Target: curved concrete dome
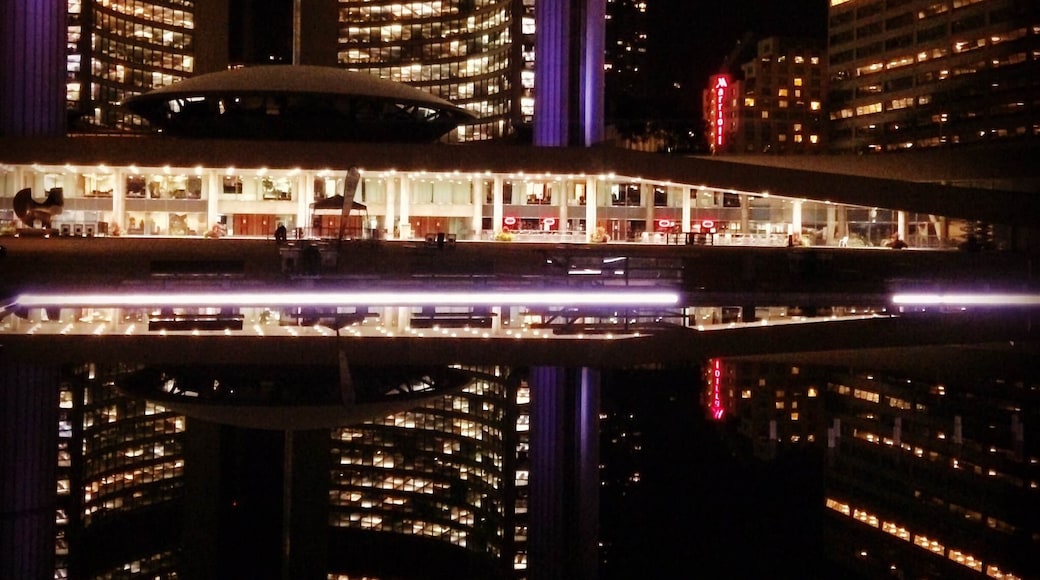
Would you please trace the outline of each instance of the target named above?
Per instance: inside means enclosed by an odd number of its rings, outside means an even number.
[[[223,138],[357,141],[430,142],[474,118],[472,114],[444,100],[407,85],[377,78],[372,75],[328,67],[279,65],[250,67],[196,76],[128,99],[125,104],[134,113],[142,116],[163,133],[180,136]]]

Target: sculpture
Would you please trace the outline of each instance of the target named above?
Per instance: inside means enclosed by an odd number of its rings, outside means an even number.
[[[50,190],[43,202],[38,202],[32,197],[31,188],[26,188],[18,191],[13,198],[13,208],[16,215],[27,227],[33,228],[35,223],[39,220],[42,229],[50,229],[52,216],[63,212],[63,188],[57,187]]]

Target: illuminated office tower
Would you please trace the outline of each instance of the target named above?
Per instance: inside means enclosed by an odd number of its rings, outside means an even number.
[[[822,394],[825,377],[819,369],[788,364],[753,361],[735,361],[716,358],[709,360],[705,370],[706,374],[705,408],[714,421],[733,421],[737,432],[750,446],[751,453],[758,459],[772,459],[791,451],[799,451],[822,444],[826,430],[826,419]]]
[[[1009,0],[830,0],[828,58],[830,89],[831,149],[846,152],[881,152],[996,141],[1035,139],[1040,133],[1040,103],[1035,96],[1040,85],[1040,34],[1037,3]]]
[[[332,430],[332,468],[329,495],[329,578],[383,577],[406,578],[448,577],[443,572],[451,569],[451,578],[504,578],[523,573],[523,537],[525,505],[515,499],[526,481],[516,466],[527,444],[518,438],[518,431],[527,425],[518,413],[518,381],[502,375],[503,369],[491,369],[495,376],[475,380],[459,394],[445,396],[418,408],[360,424]],[[408,559],[394,556],[403,550],[409,554]]]
[[[757,52],[751,60],[740,64],[740,78],[723,73],[712,78],[703,94],[702,104],[705,118],[709,121],[709,132],[713,154],[775,153],[786,154],[823,152],[826,145],[827,126],[823,106],[826,96],[826,81],[821,48],[813,41],[775,37],[770,37],[757,42]]]
[[[520,94],[521,20],[515,12],[514,0],[452,0],[443,2],[415,4],[396,1],[339,0],[338,64],[350,70],[366,72],[382,78],[409,84],[463,107],[479,117],[479,123],[460,128],[458,139],[464,141],[490,139],[510,134],[521,119],[518,103]]]
[[[832,444],[825,473],[827,528],[836,532],[825,534],[825,549],[849,569],[870,577],[885,575],[910,578],[996,578],[1007,580],[1036,577],[1040,571],[1035,555],[1040,534],[1038,451],[1035,425],[1038,415],[1036,378],[1008,377],[999,379],[958,378],[952,381],[920,381],[895,372],[857,372],[833,376],[827,385],[827,397],[835,420],[831,430]]]
[[[73,129],[120,131],[139,129],[142,121],[126,113],[119,104],[128,97],[186,78],[199,71],[196,62],[197,54],[207,51],[207,41],[196,30],[197,3],[193,0],[159,0],[121,1],[69,0],[67,22],[66,105],[73,120]]]
[[[181,566],[180,550],[184,520],[178,515],[184,506],[185,486],[185,417],[169,412],[155,403],[120,396],[92,365],[84,365],[64,371],[59,389],[57,436],[57,508],[55,513],[54,578],[175,577]]]

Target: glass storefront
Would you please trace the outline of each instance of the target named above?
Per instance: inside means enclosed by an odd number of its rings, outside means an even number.
[[[366,172],[353,194],[354,206],[344,227],[340,229],[341,206],[316,209],[315,203],[343,194],[345,172],[235,168],[109,167],[4,166],[0,171],[0,200],[13,197],[19,189],[30,188],[37,203],[56,187],[63,191],[64,207],[52,216],[52,227],[60,235],[231,236],[272,237],[278,225],[285,225],[291,237],[336,237],[341,229],[349,237],[377,237],[385,239],[419,239],[443,233],[459,240],[570,241],[599,241],[645,243],[702,243],[719,245],[884,247],[897,237],[914,247],[944,247],[960,226],[939,216],[788,198],[765,193],[728,191],[708,187],[645,181],[622,176],[588,178],[569,175],[461,174],[454,172]],[[1,214],[8,230],[31,225]]]

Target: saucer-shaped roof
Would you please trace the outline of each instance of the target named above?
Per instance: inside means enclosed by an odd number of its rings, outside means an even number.
[[[128,99],[125,104],[133,113],[140,115],[165,134],[191,137],[350,141],[423,142],[434,141],[458,126],[474,119],[472,114],[442,99],[411,86],[386,80],[367,74],[329,67],[286,65],[273,65],[242,68],[196,76]]]

